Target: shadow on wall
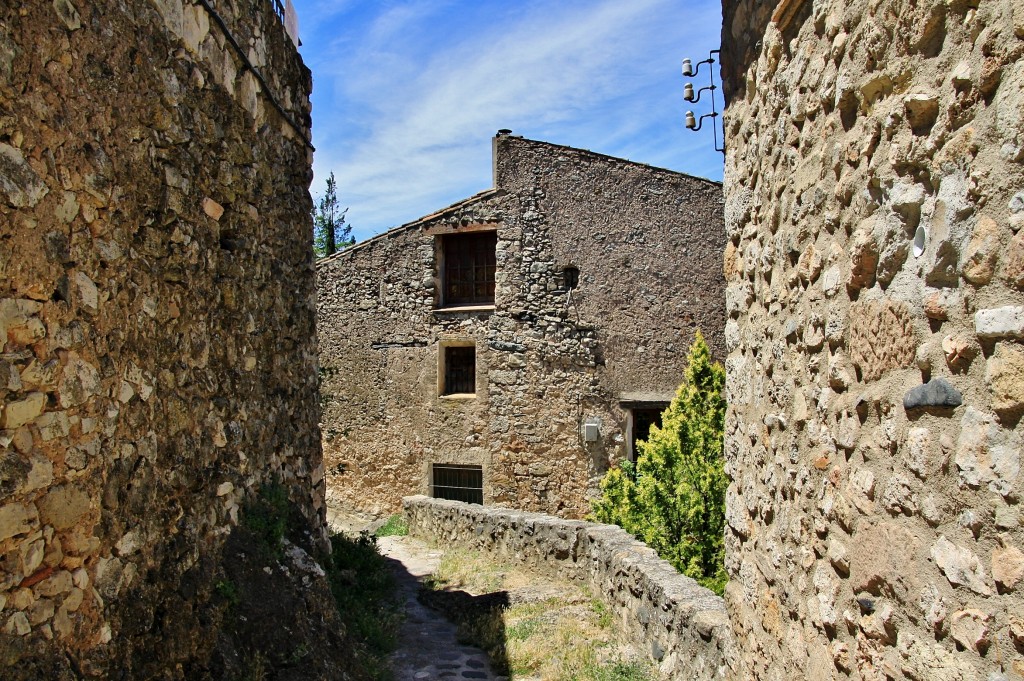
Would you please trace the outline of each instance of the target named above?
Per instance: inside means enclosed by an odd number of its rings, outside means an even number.
[[[775,16],[784,23],[783,35],[787,43],[792,38],[812,9],[812,4],[801,0],[783,0],[779,2],[762,2],[758,0],[743,0],[737,3],[724,3],[721,42],[721,66],[723,79],[723,90],[727,108],[730,101],[745,96],[746,73],[761,51],[760,36],[764,35],[767,26]]]

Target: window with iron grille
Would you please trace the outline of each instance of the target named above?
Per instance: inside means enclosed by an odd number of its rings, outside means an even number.
[[[479,504],[483,504],[482,481],[482,466],[446,464],[433,464],[432,477],[432,497]]]
[[[447,235],[443,237],[443,289],[442,304],[446,306],[459,305],[481,305],[494,303],[497,233],[493,231]]]
[[[475,346],[447,346],[443,348],[444,356],[444,380],[441,395],[466,394],[472,394],[476,393],[475,372]]]

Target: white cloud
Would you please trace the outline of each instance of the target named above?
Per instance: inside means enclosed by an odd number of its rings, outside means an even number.
[[[484,24],[476,16],[454,15],[451,1],[389,3],[365,25],[334,39],[313,56],[304,48],[315,82],[314,134],[316,146],[314,193],[318,193],[328,172],[335,171],[341,200],[360,238],[427,213],[490,186],[490,135],[503,126],[527,136],[618,155],[629,153],[634,160],[671,167],[694,150],[710,146],[710,139],[681,135],[684,105],[677,63],[687,49],[700,56],[717,43],[717,7],[710,2],[699,11],[695,2],[684,13],[673,0],[605,0],[601,2],[535,2],[504,11],[500,19],[477,8],[475,13],[493,20]],[[685,19],[703,33],[689,39],[674,23]],[[720,156],[711,155],[710,169],[720,164]],[[676,168],[703,175],[701,167]]]

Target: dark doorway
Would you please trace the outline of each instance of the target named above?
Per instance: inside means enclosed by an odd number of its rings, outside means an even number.
[[[660,428],[662,412],[668,405],[656,405],[630,409],[630,460],[635,461],[638,453],[636,442],[641,440],[646,441],[650,434],[651,426],[656,425]]]

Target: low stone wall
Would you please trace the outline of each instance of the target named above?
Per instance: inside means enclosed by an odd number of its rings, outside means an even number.
[[[668,678],[707,679],[734,678],[734,643],[723,600],[683,575],[619,527],[557,518],[546,515],[416,496],[402,499],[411,535],[490,554],[507,562],[517,563],[544,574],[584,584],[611,606],[621,630],[641,649],[646,649]]]

